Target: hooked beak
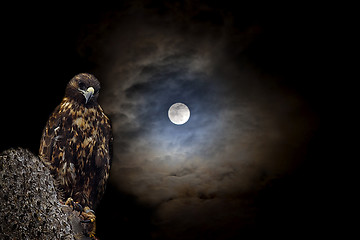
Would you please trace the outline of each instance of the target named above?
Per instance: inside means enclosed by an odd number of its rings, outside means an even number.
[[[94,93],[94,89],[93,87],[89,87],[86,91],[79,89],[79,90],[84,96],[86,101],[85,104],[90,100]]]

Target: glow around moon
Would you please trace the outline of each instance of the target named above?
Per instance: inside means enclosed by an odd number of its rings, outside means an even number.
[[[181,103],[175,103],[169,108],[168,112],[168,116],[171,122],[177,125],[181,125],[184,124],[189,120],[190,116],[190,111],[188,107],[185,104]]]

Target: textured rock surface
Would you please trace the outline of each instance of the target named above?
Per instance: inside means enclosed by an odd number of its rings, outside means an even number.
[[[38,158],[27,150],[19,148],[5,151],[0,154],[0,239],[86,239],[81,235],[82,230],[79,222],[80,220],[76,212],[72,211],[70,207],[60,204],[57,195],[53,179],[48,170]]]

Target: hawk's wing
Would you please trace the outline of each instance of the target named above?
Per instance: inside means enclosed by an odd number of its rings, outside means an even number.
[[[102,136],[99,139],[99,143],[97,146],[97,153],[95,159],[95,163],[97,168],[101,168],[101,175],[99,184],[97,188],[97,195],[94,200],[93,204],[93,208],[96,208],[104,193],[106,188],[106,184],[109,177],[112,159],[112,152],[113,138],[110,119],[105,115],[103,111],[100,106],[100,112],[104,122],[100,127],[100,131]]]
[[[54,160],[52,157],[54,153],[54,150],[58,151],[61,149],[56,145],[58,145],[60,141],[63,137],[61,134],[62,123],[62,119],[61,114],[59,114],[60,105],[54,111],[50,117],[43,131],[43,132],[40,144],[39,155],[40,159],[46,164],[49,169],[50,169],[52,173],[56,167],[55,164]]]

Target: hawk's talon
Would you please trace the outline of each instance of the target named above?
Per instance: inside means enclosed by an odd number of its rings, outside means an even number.
[[[95,219],[85,219],[87,220],[82,220],[79,222],[84,223],[91,223],[95,222]]]
[[[87,213],[91,213],[90,212],[94,215],[95,215],[95,211],[91,210],[93,209],[88,208],[83,212]]]
[[[70,207],[70,204],[73,208],[73,212],[75,210],[81,213],[79,215],[80,217],[84,209],[80,203],[76,202],[73,202],[75,201],[71,198],[68,198],[66,202],[65,201],[65,205],[69,205]]]

